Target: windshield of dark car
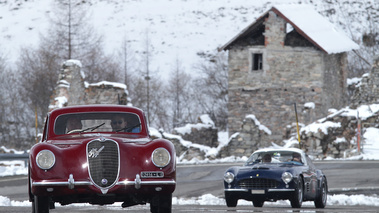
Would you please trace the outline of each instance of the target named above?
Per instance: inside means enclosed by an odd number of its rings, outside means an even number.
[[[260,163],[284,163],[297,165],[301,165],[303,164],[303,160],[300,153],[291,151],[263,151],[261,152],[256,152],[250,156],[248,160],[246,161],[245,165],[250,165]]]
[[[85,112],[83,113],[75,113],[65,114],[58,116],[54,124],[54,131],[56,135],[70,134],[92,132],[116,132],[139,133],[141,130],[141,123],[140,119],[137,115],[133,113],[117,112]]]

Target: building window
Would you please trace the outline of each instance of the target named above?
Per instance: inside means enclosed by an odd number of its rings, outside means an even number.
[[[252,71],[264,70],[263,69],[263,54],[261,53],[253,53],[252,56]]]

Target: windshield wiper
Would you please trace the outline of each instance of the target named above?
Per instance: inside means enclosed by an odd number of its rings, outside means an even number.
[[[93,131],[98,128],[104,125],[106,123],[102,123],[102,124],[92,127],[90,127],[80,131],[79,133],[81,133],[89,130]]]
[[[121,129],[115,131],[118,132],[123,131],[127,132],[131,132],[134,128],[138,127],[142,124],[140,123],[137,124],[129,127],[125,127]]]

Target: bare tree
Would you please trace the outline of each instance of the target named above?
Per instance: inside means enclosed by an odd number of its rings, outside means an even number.
[[[215,123],[218,128],[225,130],[227,127],[227,120],[228,114],[227,109],[228,95],[228,79],[227,56],[225,52],[219,52],[214,54],[199,54],[204,59],[202,63],[196,65],[195,68],[202,74],[195,81],[195,86],[192,87],[196,89],[197,99],[197,103],[202,109],[205,113],[209,114]]]
[[[379,54],[379,31],[377,26],[379,25],[378,7],[375,1],[355,1],[348,4],[345,2],[337,0],[323,0],[322,5],[325,9],[322,11],[323,15],[327,16],[332,22],[337,24],[347,32],[350,38],[352,38],[356,43],[360,45],[360,49],[353,51],[348,54],[348,59],[349,77],[359,77],[363,74],[369,72],[375,56]],[[354,6],[354,10],[352,10],[352,3]]]
[[[146,95],[145,93],[146,100],[145,104],[145,109],[149,123],[151,123],[150,106],[151,101],[150,98],[150,83],[151,77],[150,64],[152,59],[151,54],[152,56],[152,49],[149,37],[149,32],[150,31],[146,30],[146,37],[144,43],[144,47],[145,51],[143,52],[144,56],[145,71],[144,72],[144,78],[146,82]]]
[[[5,58],[4,57],[2,52],[0,52],[0,101],[0,142],[4,143],[6,138],[6,132],[8,132],[6,122],[7,124],[7,109],[9,106],[7,102],[9,97],[7,97],[8,92],[9,88],[6,87],[5,84],[8,80],[7,76],[8,74],[6,70]]]
[[[157,128],[161,128],[166,130],[170,128],[168,120],[167,106],[168,106],[166,99],[166,93],[164,85],[161,80],[152,76],[150,80],[150,98],[148,99],[146,95],[147,93],[146,81],[144,77],[135,75],[133,79],[131,86],[131,92],[129,93],[132,105],[136,107],[140,108],[146,111],[147,101],[151,102],[150,103],[149,124]]]
[[[29,129],[33,127],[34,113],[37,111],[39,132],[41,131],[45,116],[48,110],[51,96],[55,88],[62,62],[68,59],[76,59],[81,61],[83,65],[83,70],[86,74],[88,81],[108,80],[113,81],[117,79],[119,71],[119,66],[110,56],[106,56],[103,52],[102,43],[102,37],[97,35],[89,23],[87,18],[89,17],[87,13],[89,4],[86,1],[72,0],[66,1],[55,1],[54,17],[51,17],[51,25],[47,34],[40,36],[40,44],[35,48],[23,48],[17,64],[17,69],[20,73],[19,84],[21,87],[19,91],[20,102],[26,106],[26,113],[17,114],[19,120],[28,121]]]
[[[178,127],[183,125],[191,120],[191,111],[198,108],[192,108],[190,103],[192,94],[191,88],[189,86],[191,82],[191,77],[185,71],[182,67],[180,62],[177,58],[175,65],[175,67],[171,72],[167,91],[169,91],[167,95],[171,103],[172,119],[172,128]]]
[[[20,82],[18,81],[19,77],[19,73],[12,70],[7,65],[5,56],[4,58],[1,52],[0,53],[0,124],[0,143],[10,148],[22,149],[26,149],[30,147],[30,143],[34,142],[36,134],[32,130],[33,120],[29,117],[27,113],[32,113],[27,106],[22,100],[19,94]]]
[[[90,14],[88,13],[89,9],[89,3],[81,0],[58,0],[54,1],[53,15],[49,17],[51,26],[46,36],[42,36],[42,43],[52,44],[56,47],[56,51],[64,60],[85,58],[92,54],[92,50],[97,48],[102,41],[102,36],[98,36],[91,25],[89,23]]]
[[[86,75],[86,80],[90,82],[94,82],[102,80],[116,81],[119,72],[119,68],[111,57],[106,55],[103,51],[103,37],[97,33],[89,21],[91,17],[89,11],[90,2],[79,0],[57,0],[54,5],[54,15],[50,16],[50,24],[51,26],[46,36],[41,35],[41,41],[42,45],[51,47],[51,50],[57,54],[62,61],[69,59],[76,59],[81,61],[83,66],[83,70]]]
[[[122,72],[123,70],[124,82],[129,88],[129,86],[132,82],[131,79],[133,79],[133,70],[135,59],[135,58],[128,40],[126,36],[124,36],[121,45],[121,47],[118,53],[119,58],[122,63],[120,64],[121,68]]]
[[[49,107],[50,98],[54,90],[58,79],[59,67],[59,62],[60,60],[56,54],[51,52],[48,46],[41,46],[37,50],[31,49],[23,48],[17,66],[17,68],[20,73],[20,77],[19,81],[21,86],[19,93],[22,100],[29,108],[33,112],[37,109],[39,117],[38,122],[41,127]]]

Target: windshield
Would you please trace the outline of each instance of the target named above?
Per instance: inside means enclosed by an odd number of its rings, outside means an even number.
[[[297,165],[303,165],[304,160],[302,158],[300,153],[291,151],[282,151],[278,150],[280,151],[268,151],[256,152],[251,155],[245,164],[246,165],[250,165],[260,163],[289,163]]]
[[[54,127],[54,132],[58,135],[79,133],[90,132],[118,132],[139,133],[141,130],[141,123],[139,118],[136,114],[132,113],[98,112],[94,113],[76,113],[60,115],[56,120]]]

